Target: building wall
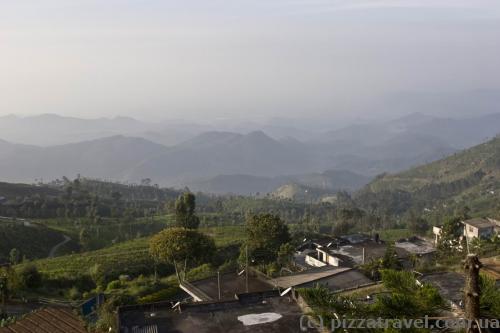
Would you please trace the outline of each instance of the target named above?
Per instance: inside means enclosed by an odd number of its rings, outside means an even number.
[[[305,260],[306,263],[311,266],[316,267],[322,267],[326,266],[326,264],[308,255],[306,255]]]
[[[480,228],[475,227],[471,225],[466,224],[464,228],[464,235],[468,237],[469,238],[488,238],[492,236],[494,231],[494,227]]]
[[[337,267],[340,265],[340,260],[336,257],[331,255],[327,252],[320,249],[317,249],[318,253],[318,257],[320,260],[321,261],[329,265]]]
[[[464,235],[469,238],[478,238],[479,236],[479,229],[473,226],[469,225],[466,224],[464,227]]]
[[[442,228],[435,226],[433,228],[433,232],[435,236],[435,244],[437,244],[442,231]]]

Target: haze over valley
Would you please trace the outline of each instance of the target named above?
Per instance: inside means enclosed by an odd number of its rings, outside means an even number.
[[[216,123],[211,125],[185,122],[149,123],[126,117],[89,119],[66,117],[51,114],[25,117],[10,116],[0,117],[0,162],[4,181],[19,182],[51,181],[65,176],[71,178],[81,175],[87,177],[138,184],[146,178],[159,185],[181,188],[187,186],[192,189],[211,193],[266,194],[285,184],[293,183],[334,192],[340,190],[352,191],[360,188],[376,175],[386,172],[392,173],[449,156],[459,150],[473,146],[494,137],[500,127],[500,113],[460,118],[441,118],[417,112],[391,120],[361,121],[330,131],[312,131],[308,128],[281,127],[271,120],[266,123]],[[294,137],[294,133],[300,133],[299,138]]]
[[[492,332],[500,328],[500,0],[0,0],[0,333],[257,332],[261,333],[347,331],[436,333],[445,331]]]

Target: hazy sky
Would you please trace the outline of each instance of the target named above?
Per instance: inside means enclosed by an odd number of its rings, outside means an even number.
[[[0,115],[13,113],[24,114],[54,113],[87,117],[123,115],[162,118],[339,115],[354,111],[364,115],[378,111],[369,106],[373,100],[402,92],[459,93],[472,90],[500,90],[500,1],[492,0],[179,0],[0,0]]]

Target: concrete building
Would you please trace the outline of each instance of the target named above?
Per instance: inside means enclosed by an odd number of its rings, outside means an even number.
[[[395,244],[395,247],[405,250],[407,252],[420,258],[431,259],[436,252],[436,248],[432,242],[418,237],[410,237],[410,238],[398,240]]]
[[[492,237],[496,233],[500,233],[500,222],[493,219],[487,218],[475,218],[460,222],[463,224],[463,236],[469,239],[478,238],[488,238]],[[442,230],[442,226],[433,226],[433,232],[435,236],[435,243],[437,244],[441,236]]]
[[[268,291],[273,289],[273,285],[264,277],[259,277],[255,271],[250,271],[248,277],[248,283],[245,272],[241,274],[231,273],[222,274],[208,278],[190,282],[185,281],[181,282],[180,287],[188,294],[192,297],[195,302],[206,302],[224,300],[233,300],[240,294],[260,292]]]
[[[463,221],[464,227],[464,236],[470,239],[475,238],[490,238],[494,233],[496,225],[487,219],[479,218],[475,218],[477,219],[472,219]]]
[[[287,275],[274,278],[270,278],[252,269],[249,271],[248,282],[246,274],[227,273],[209,278],[191,282],[183,281],[179,286],[196,302],[208,302],[237,299],[242,295],[250,293],[261,293],[273,291],[282,291],[289,288],[304,288],[318,286],[323,286],[328,288],[332,291],[337,291],[345,289],[349,289],[372,283],[373,282],[357,270],[345,267],[341,268],[336,268],[329,266],[312,269],[305,272]]]
[[[387,248],[387,244],[376,237],[373,240],[370,236],[362,234],[354,234],[335,238],[330,238],[320,243],[316,242],[305,244],[299,248],[295,256],[295,263],[304,269],[330,266],[335,267],[355,267],[373,260],[378,260],[384,256]],[[409,253],[402,247],[395,249],[399,259],[403,259],[407,258]]]
[[[342,260],[337,256],[331,253],[328,247],[321,246],[316,248],[316,250],[305,254],[305,262],[310,266],[315,267],[319,267],[332,266],[337,267],[341,266]]]
[[[223,332],[227,333],[246,332],[264,333],[279,332],[295,332],[299,330],[302,311],[290,294],[281,297],[277,291],[269,293],[256,293],[241,295],[236,299],[217,302],[207,302],[187,304],[173,304],[169,302],[163,302],[150,304],[120,307],[118,311],[118,324],[120,333],[150,332],[159,333],[175,332],[180,333],[190,333],[195,332],[216,333]]]

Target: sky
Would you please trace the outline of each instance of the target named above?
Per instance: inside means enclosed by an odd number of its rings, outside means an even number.
[[[189,119],[275,117],[373,117],[402,109],[417,96],[471,97],[481,99],[475,92],[488,92],[490,96],[500,90],[500,0],[188,0],[0,0],[0,115],[14,114],[27,115],[50,113],[87,118],[105,116],[130,116],[142,119]]]

